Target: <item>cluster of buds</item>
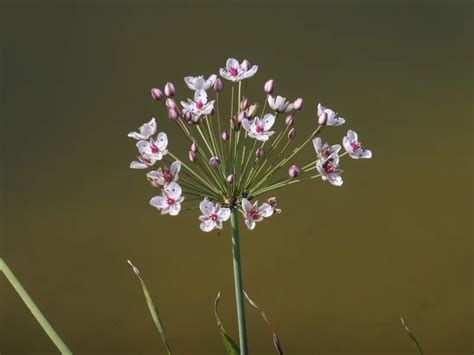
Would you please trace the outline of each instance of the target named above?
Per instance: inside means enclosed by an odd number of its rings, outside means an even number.
[[[244,95],[242,83],[257,74],[258,67],[245,60],[241,63],[231,57],[219,71],[221,78],[211,74],[207,79],[203,76],[188,76],[184,78],[185,84],[194,93],[177,105],[174,99],[176,92],[174,85],[168,82],[162,91],[156,87],[150,91],[153,99],[164,103],[169,119],[177,124],[190,145],[188,159],[180,159],[168,149],[168,137],[163,131],[157,134],[157,123],[155,118],[139,127],[138,131],[129,133],[129,137],[137,139],[138,158],[129,165],[134,169],[148,169],[160,162],[166,163],[146,175],[151,185],[161,189],[161,193],[150,200],[150,204],[155,207],[163,214],[176,215],[180,213],[182,204],[200,201],[196,207],[190,205],[189,210],[199,207],[201,214],[199,218],[201,230],[206,232],[223,228],[223,223],[229,219],[233,209],[241,211],[248,229],[254,229],[257,223],[280,211],[276,206],[276,198],[272,197],[260,205],[255,198],[294,183],[319,177],[335,186],[341,186],[343,182],[340,167],[340,159],[346,155],[354,159],[372,158],[371,150],[363,149],[356,132],[349,130],[342,140],[342,146],[338,144],[332,145],[323,142],[319,135],[325,127],[344,125],[345,120],[334,111],[318,104],[315,128],[303,142],[287,152],[287,148],[296,141],[296,113],[302,110],[304,102],[301,97],[291,101],[280,95],[273,96],[276,81],[268,80],[264,85],[265,99],[263,108]],[[315,152],[314,159],[300,167],[290,162],[293,158],[312,141]],[[219,93],[225,89],[222,79],[230,81],[231,96],[230,109],[224,115],[219,108]],[[281,129],[274,128],[281,121]]]

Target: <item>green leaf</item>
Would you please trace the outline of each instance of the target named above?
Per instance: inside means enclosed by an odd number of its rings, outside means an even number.
[[[137,277],[139,278],[141,285],[149,310],[160,335],[163,343],[165,345],[168,355],[171,355],[171,351],[164,329],[157,306],[155,306],[140,272],[136,266],[132,264],[132,263],[129,259],[128,262],[132,268]]]
[[[236,343],[234,341],[226,332],[218,315],[218,304],[220,297],[220,293],[219,291],[215,300],[214,309],[215,316],[218,328],[222,338],[226,352],[227,355],[238,355],[240,354],[240,350]]]

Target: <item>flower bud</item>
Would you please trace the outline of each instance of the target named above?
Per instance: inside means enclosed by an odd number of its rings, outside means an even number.
[[[176,92],[175,89],[174,85],[170,82],[169,82],[165,85],[164,89],[165,95],[169,97],[170,97],[174,96]]]
[[[294,110],[298,111],[302,109],[304,102],[302,98],[297,98],[294,102],[293,104],[294,108]]]
[[[214,87],[213,87],[216,92],[221,92],[223,89],[223,83],[221,79],[219,78],[217,78],[214,84]]]
[[[158,101],[162,99],[163,95],[163,94],[160,89],[156,88],[152,88],[151,91],[151,96],[152,96],[154,100]]]
[[[291,128],[291,129],[288,133],[288,139],[292,140],[296,137],[296,133],[295,128]]]
[[[288,126],[293,126],[294,122],[294,116],[292,115],[288,115],[285,119],[285,124]]]
[[[192,117],[191,113],[188,111],[184,113],[184,118],[186,122],[187,122],[191,121]]]
[[[191,148],[190,148],[192,152],[196,153],[198,151],[198,147],[199,148],[197,143],[195,142],[194,141],[191,145]]]
[[[176,108],[176,104],[174,100],[175,99],[167,98],[165,102],[166,107],[169,109]]]
[[[244,98],[241,103],[240,105],[240,109],[243,111],[247,109],[248,107],[248,99],[246,98]]]
[[[233,174],[229,174],[231,175],[228,175],[226,179],[228,183],[232,184],[235,180],[235,176]]]
[[[234,116],[234,117],[230,119],[230,124],[231,128],[235,131],[239,131],[240,129],[240,122],[239,122],[237,117]]]
[[[264,156],[265,154],[265,152],[263,148],[258,148],[255,153],[256,157],[256,158],[260,158]]]
[[[210,161],[210,165],[214,167],[215,167],[219,166],[220,162],[220,159],[216,156],[212,157],[211,157]]]
[[[295,165],[293,165],[289,168],[288,173],[291,178],[294,178],[300,175],[300,169]]]
[[[243,111],[239,113],[237,117],[237,121],[240,122],[245,118],[246,118],[246,114],[245,111]]]
[[[169,111],[169,118],[172,120],[177,120],[179,115],[177,109],[175,108],[171,108]]]
[[[189,151],[189,159],[191,162],[195,162],[197,158],[197,156],[195,152],[191,151]]]
[[[252,118],[256,115],[258,107],[258,106],[256,103],[252,105],[248,108],[247,112],[247,116],[248,118]]]
[[[264,85],[264,91],[268,94],[274,93],[273,92],[275,84],[275,82],[272,78],[271,80],[268,80]]]
[[[223,131],[221,135],[222,140],[226,141],[229,140],[230,136],[229,138],[229,133],[227,131]]]
[[[323,112],[318,118],[318,124],[322,126],[325,126],[327,122],[327,118],[328,116],[326,112]]]
[[[245,71],[249,71],[252,66],[252,65],[249,60],[246,59],[245,58],[241,64],[241,68]]]

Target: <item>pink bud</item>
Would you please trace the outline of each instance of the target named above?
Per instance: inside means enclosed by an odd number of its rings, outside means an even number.
[[[288,133],[288,139],[292,140],[296,137],[296,133],[295,128],[291,128],[291,129]]]
[[[318,124],[322,126],[325,126],[327,122],[327,118],[328,116],[326,112],[323,112],[318,118]]]
[[[245,58],[241,64],[241,68],[245,71],[249,71],[252,66],[249,60],[246,59]]]
[[[293,115],[288,115],[285,120],[285,124],[288,126],[292,126],[294,123],[294,119]]]
[[[272,78],[271,80],[268,80],[264,85],[264,91],[269,94],[273,93],[274,88],[275,84],[275,82]]]
[[[195,142],[193,142],[190,149],[192,149],[190,150],[195,153],[198,151],[198,147],[199,148],[197,143]]]
[[[265,152],[263,148],[258,148],[255,153],[257,158],[260,158],[264,156],[265,154]]]
[[[248,99],[246,98],[244,98],[241,103],[240,106],[240,108],[242,111],[247,109],[248,107]]]
[[[191,122],[192,117],[191,113],[188,111],[184,113],[184,117],[185,121],[189,122],[190,120]]]
[[[231,184],[235,181],[235,176],[233,174],[229,174],[231,175],[228,175],[226,179],[228,183],[232,183]]]
[[[229,133],[227,131],[223,131],[221,135],[222,140],[226,141],[229,140],[230,136],[229,138]]]
[[[165,95],[169,97],[170,97],[174,96],[176,92],[175,89],[174,85],[170,82],[169,82],[165,85],[164,89]]]
[[[176,108],[176,104],[174,100],[175,99],[167,98],[165,102],[166,107],[169,109]]]
[[[295,165],[293,165],[289,168],[288,173],[291,178],[294,178],[300,175],[300,169]]]
[[[171,108],[169,111],[169,118],[172,120],[177,120],[179,115],[177,109],[175,108]]]
[[[219,158],[216,156],[212,157],[211,157],[210,161],[210,165],[214,167],[215,167],[219,166],[220,162]]]
[[[246,113],[243,111],[239,113],[237,119],[238,122],[241,122],[245,117],[246,119]]]
[[[189,159],[191,162],[195,162],[197,158],[196,153],[192,151],[189,151]]]
[[[304,102],[302,98],[298,98],[294,101],[293,106],[294,104],[294,109],[297,111],[301,110],[303,106]]]
[[[160,89],[156,88],[152,88],[151,90],[151,94],[154,100],[158,101],[162,99],[163,95],[163,94]]]
[[[221,92],[223,89],[223,83],[221,79],[219,78],[217,78],[214,84],[214,90],[217,92]]]

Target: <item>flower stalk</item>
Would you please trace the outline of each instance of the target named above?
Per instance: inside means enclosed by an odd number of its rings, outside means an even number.
[[[244,291],[243,286],[241,265],[240,246],[239,221],[239,213],[237,209],[233,209],[231,216],[231,226],[232,246],[233,260],[234,282],[236,298],[237,315],[238,321],[239,339],[241,355],[247,355],[248,353],[247,334],[244,305]]]

